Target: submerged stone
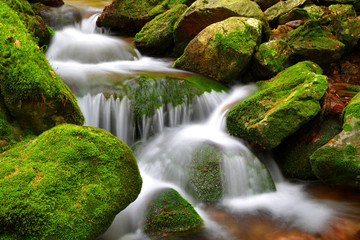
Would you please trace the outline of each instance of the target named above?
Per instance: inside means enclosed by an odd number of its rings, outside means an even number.
[[[144,232],[152,239],[164,238],[185,235],[194,232],[199,231],[203,224],[203,221],[192,205],[181,196],[178,192],[173,189],[168,189],[158,194],[149,204],[145,218]]]
[[[145,25],[135,36],[134,41],[135,45],[139,50],[141,52],[155,55],[159,55],[169,53],[172,49],[174,45],[174,41],[173,36],[174,25],[177,20],[181,15],[187,8],[187,6],[183,4],[175,6],[169,10],[159,15]]]
[[[254,62],[252,69],[253,75],[263,79],[268,79],[272,77],[283,70],[284,70],[284,66],[287,62],[292,53],[291,49],[288,44],[284,41],[280,40],[275,40],[267,42],[261,44],[255,54],[253,58]]]
[[[128,146],[114,136],[104,130],[93,127],[83,127],[69,124],[65,124],[53,128],[30,140],[24,141],[0,156],[0,196],[2,203],[0,207],[0,231],[2,235],[17,236],[11,239],[65,239],[90,239],[94,239],[106,230],[112,222],[116,214],[136,199],[140,191],[142,182],[134,155]]]
[[[279,145],[284,139],[297,130],[304,124],[317,115],[321,109],[319,101],[324,94],[327,88],[327,77],[322,75],[322,70],[316,63],[305,61],[292,66],[281,72],[269,81],[257,82],[259,89],[257,93],[240,103],[229,112],[226,121],[228,131],[232,135],[243,138],[249,142],[260,150],[270,150]]]
[[[44,54],[35,43],[21,20],[15,12],[4,3],[0,1],[0,17],[1,21],[0,28],[0,76],[1,96],[4,102],[4,105],[11,116],[11,119],[15,119],[23,129],[29,129],[37,134],[42,132],[60,123],[66,123],[83,124],[84,119],[73,94],[70,90],[55,73],[46,59]]]
[[[270,30],[264,14],[260,8],[255,2],[248,0],[197,0],[188,8],[175,25],[174,34],[174,38],[176,46],[176,51],[181,54],[189,42],[199,33],[205,28],[211,24],[225,20],[230,17],[238,16],[239,17],[254,18],[261,21],[264,35],[268,34]]]
[[[207,27],[196,36],[189,44],[186,48],[183,55],[174,63],[175,67],[201,74],[203,75],[225,83],[236,81],[246,69],[250,61],[256,46],[261,42],[262,28],[262,22],[254,18],[232,17],[221,22],[215,23]]]
[[[345,49],[345,45],[341,42],[333,38],[331,38],[330,34],[325,32],[321,27],[317,21],[312,20],[305,23],[304,25],[289,33],[289,35],[286,40],[296,55],[301,57],[315,62],[319,64],[324,64],[332,62],[338,60],[343,54]]]
[[[360,189],[360,109],[360,94],[358,93],[349,103],[343,112],[344,118],[343,131],[318,150],[312,154],[310,158],[312,169],[316,176],[323,181],[333,185],[358,189]]]

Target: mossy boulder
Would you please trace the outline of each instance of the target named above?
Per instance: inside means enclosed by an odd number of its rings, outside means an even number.
[[[7,151],[0,156],[0,196],[2,203],[0,207],[0,235],[13,237],[10,239],[94,239],[106,230],[112,222],[116,214],[136,199],[140,191],[142,183],[135,157],[129,147],[120,140],[104,130],[93,127],[83,127],[70,124],[63,124],[45,132],[33,139],[22,142],[15,147]]]
[[[295,8],[293,9],[287,13],[279,17],[278,22],[280,24],[284,24],[291,21],[300,20],[304,21],[310,19],[312,19],[311,18],[307,11],[301,8]]]
[[[157,55],[165,54],[171,52],[174,46],[173,31],[175,23],[181,15],[187,8],[187,6],[183,4],[180,4],[175,6],[169,10],[159,15],[145,25],[135,36],[134,41],[135,45],[139,50],[140,52],[148,54]]]
[[[360,1],[358,0],[316,0],[318,1],[322,4],[328,5],[333,4],[349,4],[353,5],[356,10],[360,10]]]
[[[203,224],[203,221],[192,205],[181,196],[178,192],[173,189],[168,189],[158,194],[149,204],[145,218],[144,232],[152,239],[157,239],[161,237],[170,237],[185,235],[200,230]]]
[[[16,119],[22,128],[31,130],[35,133],[40,133],[60,123],[66,123],[83,124],[83,116],[77,104],[75,96],[55,73],[42,52],[33,40],[22,21],[16,13],[4,3],[0,1],[0,77],[1,97],[12,119]]]
[[[102,13],[97,20],[97,26],[102,27],[107,27],[112,29],[112,30],[127,34],[134,34],[140,31],[143,26],[154,18],[158,15],[168,10],[174,6],[178,4],[184,4],[189,3],[189,1],[183,0],[135,0],[137,1],[129,0],[114,0],[111,4],[105,7]]]
[[[311,19],[316,20],[317,20],[325,14],[324,7],[315,5],[316,4],[310,4],[302,7],[309,15]]]
[[[222,21],[211,25],[207,27],[196,36],[189,44],[186,48],[184,54],[174,63],[174,67],[195,72],[222,82],[227,83],[237,80],[246,69],[250,61],[256,46],[260,44],[262,32],[262,21],[252,18],[232,17]]]
[[[222,21],[230,17],[238,16],[239,17],[254,18],[260,20],[262,23],[264,38],[268,38],[269,33],[270,31],[264,14],[260,8],[255,2],[248,0],[197,0],[188,8],[176,23],[174,31],[174,38],[176,46],[176,51],[181,54],[189,42],[206,27],[214,23]]]
[[[326,64],[338,60],[343,54],[345,50],[345,45],[341,42],[332,37],[330,33],[324,31],[317,21],[311,20],[306,23],[290,33],[286,40],[290,46],[293,50],[294,54],[304,59],[310,60],[315,62],[319,64]]]
[[[323,181],[333,185],[358,189],[360,189],[360,109],[360,93],[358,93],[349,103],[343,112],[344,118],[343,131],[311,155],[310,160],[312,169],[316,176]]]
[[[344,43],[346,47],[346,51],[348,52],[352,50],[353,48],[357,46],[360,38],[360,17],[348,17],[350,18],[345,18],[341,21],[339,21],[336,25],[335,20],[331,22],[330,28],[334,33],[337,36],[338,40]]]
[[[356,16],[356,12],[353,6],[354,5],[344,4],[332,4],[334,5],[330,5],[328,8],[332,13],[337,15],[341,15],[345,17],[354,17]]]
[[[293,9],[301,6],[307,2],[307,0],[287,0],[285,1],[280,1],[276,4],[272,6],[269,8],[264,12],[267,19],[271,24],[276,24],[279,17],[289,12]]]
[[[276,149],[277,157],[281,163],[284,174],[289,177],[307,180],[317,178],[313,172],[310,162],[310,156],[318,149],[328,142],[339,133],[342,131],[342,125],[338,117],[339,116],[322,116],[318,115],[316,118],[312,119],[309,123],[302,127],[288,138]]]
[[[228,132],[232,135],[243,138],[248,141],[259,150],[270,150],[277,146],[287,137],[299,129],[304,124],[317,115],[321,109],[319,101],[324,94],[327,88],[327,77],[322,75],[322,69],[315,63],[308,61],[304,61],[292,66],[281,72],[269,81],[256,82],[259,88],[258,92],[229,111],[226,121]]]
[[[190,192],[194,193],[193,194],[198,200],[207,202],[210,201],[217,201],[221,199],[223,195],[222,175],[221,166],[223,157],[223,153],[218,149],[214,146],[203,144],[198,147],[192,154],[192,160],[189,167],[188,174]]]
[[[273,41],[266,42],[261,44],[258,49],[255,53],[253,59],[254,63],[252,69],[253,75],[263,79],[268,79],[274,76],[278,73],[284,70],[284,66],[287,62],[292,53],[291,49],[285,41],[281,40],[271,40]]]

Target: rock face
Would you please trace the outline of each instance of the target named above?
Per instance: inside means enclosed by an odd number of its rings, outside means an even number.
[[[284,66],[288,60],[292,53],[291,49],[288,44],[284,41],[280,40],[275,40],[267,42],[261,44],[258,49],[254,56],[254,64],[252,68],[254,75],[260,78],[264,79],[268,79],[272,77],[281,71],[284,70]]]
[[[155,55],[165,54],[172,50],[173,45],[174,47],[173,31],[175,23],[181,15],[187,8],[187,5],[181,4],[176,6],[162,14],[159,15],[145,25],[135,36],[134,41],[135,45],[139,50],[141,52],[150,54]]]
[[[198,33],[211,24],[222,21],[230,17],[238,16],[241,17],[254,18],[263,22],[263,27],[268,27],[264,14],[255,2],[248,0],[197,0],[188,8],[175,25],[174,34],[174,38],[177,50],[181,54],[187,45]],[[266,28],[263,32],[267,32]]]
[[[323,31],[321,27],[317,21],[309,21],[290,33],[287,39],[288,43],[293,50],[295,54],[301,57],[315,62],[319,64],[324,64],[338,60],[343,54],[345,49],[345,45],[341,42],[333,38],[330,38],[328,34]]]
[[[349,103],[343,112],[344,118],[343,131],[325,145],[311,155],[310,159],[313,171],[317,177],[326,182],[335,185],[360,189],[360,142],[360,93],[358,93]]]
[[[267,9],[264,13],[268,21],[273,24],[276,23],[277,19],[282,15],[289,12],[293,9],[298,7],[304,4],[308,0],[287,0],[285,1],[280,1],[276,4]]]
[[[97,26],[102,27],[108,27],[113,30],[128,34],[133,34],[141,30],[144,25],[158,15],[166,11],[177,4],[185,4],[190,1],[182,0],[154,0],[150,1],[146,0],[139,0],[135,1],[129,0],[114,0],[110,5],[105,7],[102,13],[99,17],[97,21]]]
[[[318,113],[321,109],[319,101],[324,94],[327,88],[327,77],[323,75],[320,67],[314,63],[307,61],[296,64],[283,71],[269,81],[258,82],[259,92],[239,104],[229,112],[226,120],[228,132],[232,135],[244,138],[260,150],[268,150],[272,149],[280,144],[282,140],[300,128],[300,126],[306,123]]]
[[[67,239],[94,239],[108,228],[116,214],[137,198],[140,191],[142,182],[133,153],[127,145],[106,131],[92,127],[82,127],[69,124],[65,124],[53,128],[41,134],[35,139],[24,141],[1,155],[0,160],[0,196],[2,203],[0,207],[0,234],[17,236],[11,239],[63,239],[65,235]]]
[[[171,237],[172,235],[176,236],[180,236],[184,234],[189,234],[189,233],[198,231],[202,227],[203,221],[191,204],[184,199],[178,192],[173,189],[169,189],[162,192],[152,200],[149,204],[147,211],[144,228],[145,233],[152,239],[157,239],[160,237],[167,236]]]
[[[236,80],[245,70],[253,54],[255,47],[261,42],[262,28],[262,22],[253,18],[232,17],[220,22],[216,23],[209,26],[199,33],[189,44],[186,48],[184,53],[174,64],[175,67],[195,72],[222,82],[230,82]]]
[[[66,123],[83,124],[83,116],[77,104],[75,96],[55,73],[47,61],[44,54],[35,43],[18,15],[4,3],[0,3],[0,17],[1,21],[0,30],[1,41],[0,46],[0,74],[1,100],[9,115],[10,119],[16,120],[22,129],[28,129],[37,134],[42,132],[60,123]]]

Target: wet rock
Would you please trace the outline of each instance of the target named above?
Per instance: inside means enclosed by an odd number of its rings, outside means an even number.
[[[305,5],[302,9],[308,12],[309,15],[311,19],[316,20],[317,20],[325,14],[323,7],[312,4],[308,4],[310,5]]]
[[[230,134],[244,139],[260,150],[270,150],[277,146],[287,137],[296,131],[311,119],[316,116],[321,109],[319,101],[324,94],[327,88],[327,77],[322,75],[322,70],[316,63],[305,61],[296,64],[279,73],[277,76],[268,81],[257,82],[259,91],[254,95],[240,103],[229,112],[226,120],[227,128]]]
[[[360,94],[357,94],[349,103],[343,112],[344,118],[343,131],[311,155],[310,159],[313,171],[316,175],[319,178],[323,181],[338,186],[355,188],[356,189],[360,189],[360,141],[359,143],[360,135]]]
[[[356,14],[355,10],[353,6],[348,4],[334,4],[329,6],[329,10],[334,14],[337,15],[341,15],[341,16],[346,18],[349,17],[355,17],[356,15]]]
[[[234,81],[246,70],[247,66],[251,59],[255,48],[261,42],[262,28],[262,22],[253,18],[231,17],[226,20],[210,25],[198,34],[189,44],[186,48],[183,55],[174,63],[175,67],[195,72],[225,83]]]
[[[311,20],[306,23],[290,33],[286,40],[294,52],[294,54],[301,57],[315,62],[319,64],[324,64],[338,60],[343,54],[345,50],[345,45],[341,42],[337,40],[330,37],[328,33],[324,32],[318,22]]]
[[[291,49],[285,41],[279,40],[274,40],[261,44],[258,49],[254,56],[253,74],[261,79],[268,79],[272,77],[282,70],[284,70],[284,66],[288,60],[292,53]]]
[[[289,12],[293,9],[298,7],[306,3],[307,0],[288,0],[286,1],[281,1],[269,8],[264,12],[266,17],[270,24],[276,24],[279,17]]]
[[[254,0],[261,8],[264,11],[275,4],[279,2],[281,0]]]
[[[357,46],[360,38],[360,17],[357,17],[353,18],[348,18],[344,21],[341,23],[339,33],[339,40],[343,42],[346,46],[346,50],[350,51],[355,47]]]
[[[300,20],[304,21],[308,19],[310,19],[310,17],[307,11],[303,9],[299,8],[294,8],[289,12],[285,14],[280,16],[278,20],[279,24],[283,24],[287,23],[291,21]]]
[[[254,18],[263,22],[263,34],[268,35],[269,30],[265,16],[258,5],[254,2],[249,0],[206,0],[208,1],[198,0],[188,8],[175,25],[174,36],[177,51],[181,54],[189,42],[206,27],[214,23],[222,21],[230,17],[237,16],[241,17]]]
[[[159,15],[149,22],[135,35],[134,42],[139,51],[147,54],[158,55],[165,54],[170,52],[174,46],[173,31],[175,22],[187,8],[187,6],[183,4],[176,6],[162,14]]]
[[[35,139],[24,141],[1,155],[0,160],[0,195],[2,203],[0,207],[1,230],[2,236],[12,236],[12,239],[61,239],[65,237],[71,239],[94,239],[106,230],[112,222],[116,214],[136,199],[141,189],[142,182],[134,155],[128,146],[114,136],[104,130],[92,127],[84,127],[68,124],[63,124],[43,133]]]
[[[325,144],[342,131],[342,125],[338,116],[322,115],[318,115],[318,116],[302,127],[283,142],[279,147],[275,149],[277,160],[281,162],[282,168],[285,175],[292,178],[296,178],[305,180],[316,179],[316,177],[312,170],[310,162],[310,157],[314,152]]]
[[[294,30],[291,26],[283,25],[279,25],[278,27],[271,30],[270,36],[270,40],[286,40],[287,37],[290,32]]]
[[[185,0],[173,0],[175,1],[157,0],[150,1],[144,0],[138,0],[134,1],[130,0],[114,0],[111,4],[105,7],[102,13],[99,17],[97,21],[97,27],[107,27],[112,29],[112,30],[127,34],[134,34],[141,30],[141,29],[146,23],[150,21],[158,15],[166,11],[172,7],[178,4],[185,4],[189,2]]]
[[[325,93],[323,108],[323,112],[327,114],[336,115],[340,116],[342,112],[345,107],[345,104],[335,95],[331,93],[327,93],[326,95]]]
[[[192,205],[181,196],[178,192],[173,189],[169,189],[160,193],[149,203],[145,219],[144,231],[151,239],[170,238],[176,236],[186,235],[190,233],[198,231],[203,226],[203,221]]]

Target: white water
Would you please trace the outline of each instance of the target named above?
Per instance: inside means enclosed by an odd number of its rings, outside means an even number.
[[[312,200],[299,186],[283,182],[276,183],[277,191],[261,193],[261,189],[268,184],[266,170],[261,163],[240,140],[230,137],[226,132],[224,122],[226,113],[230,106],[247,97],[255,90],[253,86],[237,87],[223,102],[223,96],[208,93],[196,99],[194,103],[174,108],[166,105],[167,112],[161,107],[152,118],[144,119],[140,132],[145,143],[140,146],[135,153],[144,183],[139,198],[118,215],[109,229],[100,239],[146,239],[141,230],[141,225],[146,207],[153,195],[165,188],[174,188],[183,196],[195,205],[197,210],[205,220],[205,233],[209,239],[232,239],[226,229],[208,217],[202,209],[201,204],[194,201],[185,188],[187,177],[184,171],[192,157],[192,153],[199,145],[206,144],[216,145],[223,155],[223,161],[221,167],[223,172],[224,198],[218,206],[234,214],[255,213],[264,210],[276,219],[283,221],[288,227],[295,227],[308,232],[320,232],[325,228],[335,213],[326,203]],[[178,71],[171,68],[168,62],[141,56],[125,42],[121,39],[98,34],[93,25],[94,18],[86,22],[82,21],[81,27],[69,27],[57,32],[52,44],[47,53],[49,60],[56,71],[65,82],[70,85],[80,82],[89,85],[93,78],[102,79],[102,75],[117,74],[131,74],[144,71],[161,72],[174,72]],[[106,100],[102,94],[92,96],[86,95],[78,100],[86,119],[86,124],[105,128],[130,144],[134,142],[135,131],[129,107],[129,103],[126,98],[121,101],[112,97]],[[147,141],[151,131],[158,134]],[[194,119],[203,122],[193,124]]]

